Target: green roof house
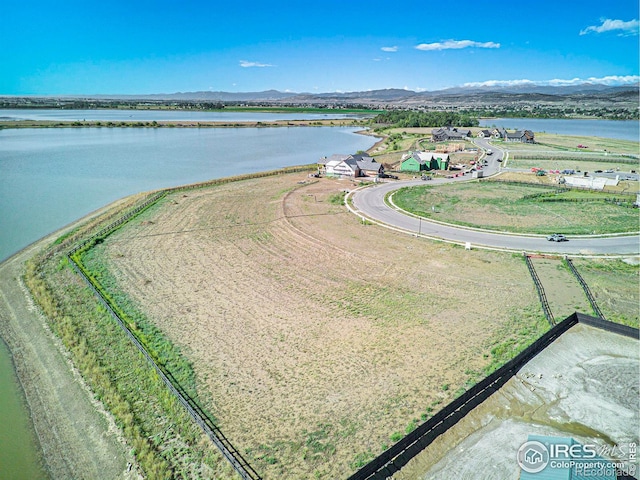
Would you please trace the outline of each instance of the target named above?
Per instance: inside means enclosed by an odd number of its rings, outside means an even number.
[[[400,171],[407,172],[416,172],[432,170],[444,170],[448,169],[449,163],[449,154],[441,154],[426,152],[414,152],[401,162]]]

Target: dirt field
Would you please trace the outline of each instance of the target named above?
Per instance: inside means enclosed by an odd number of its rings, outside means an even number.
[[[311,182],[302,173],[233,183],[197,191],[175,194],[108,239],[103,245],[105,258],[120,284],[194,364],[202,395],[224,432],[266,478],[344,478],[393,443],[391,436],[403,435],[436,405],[446,404],[473,373],[491,362],[490,350],[499,339],[498,331],[516,331],[534,322],[531,312],[541,313],[533,284],[522,258],[506,254],[471,251],[401,235],[361,223],[336,201],[341,190],[353,187],[349,181],[323,179]]]

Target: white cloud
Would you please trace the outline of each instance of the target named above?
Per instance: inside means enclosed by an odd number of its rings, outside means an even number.
[[[247,61],[245,60],[240,60],[239,65],[240,63],[240,66],[245,68],[256,67],[273,67],[274,65],[264,63]]]
[[[479,42],[468,40],[445,40],[447,41],[425,44],[427,43],[420,44],[415,47],[416,49],[425,51],[455,49],[472,48],[500,48],[500,44],[493,42]]]
[[[396,46],[392,46],[388,47],[381,47],[381,50],[387,52],[396,52],[398,51],[398,47]]]
[[[590,26],[580,31],[580,35],[583,35],[591,33],[602,33],[612,31],[620,31],[619,35],[625,36],[632,35],[638,35],[640,27],[640,22],[636,19],[628,21],[606,19],[602,19],[602,24],[598,26]]]
[[[588,83],[608,85],[612,86],[621,85],[628,85],[640,82],[640,76],[635,75],[619,76],[614,75],[612,76],[564,79],[555,79],[540,81],[535,81],[527,79],[505,80],[491,80],[480,82],[465,83],[463,86],[468,87],[476,87],[513,86],[530,85],[553,86],[566,86],[583,84]]]

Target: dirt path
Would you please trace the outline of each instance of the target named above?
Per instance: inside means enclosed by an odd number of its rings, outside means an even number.
[[[52,478],[85,478],[98,479],[137,478],[133,471],[127,473],[128,449],[119,439],[118,430],[111,419],[94,400],[90,392],[65,355],[61,342],[51,332],[35,307],[21,280],[24,268],[24,262],[52,240],[51,236],[30,246],[0,264],[0,334],[9,346],[14,362],[30,411],[36,434],[43,452],[45,462]]]
[[[576,311],[582,313],[589,315],[594,315],[592,308],[580,284],[576,278],[561,259],[539,258],[531,258],[532,262],[544,289],[549,305],[554,317],[559,321],[569,316]]]

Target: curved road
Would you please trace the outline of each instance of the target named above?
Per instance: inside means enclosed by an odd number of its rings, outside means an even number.
[[[640,235],[598,237],[578,236],[571,236],[569,242],[549,242],[544,235],[521,235],[497,233],[442,224],[411,216],[386,204],[385,195],[402,187],[426,184],[421,180],[413,180],[379,184],[351,192],[354,208],[350,208],[354,213],[387,227],[405,232],[464,245],[469,242],[472,247],[477,247],[517,251],[540,252],[569,255],[640,255]],[[498,159],[502,157],[502,151],[494,150],[494,155],[487,157],[489,164],[485,169],[485,173],[493,173],[498,170]],[[430,181],[429,185],[450,182],[451,180],[439,179]],[[459,179],[468,179],[468,175]]]

